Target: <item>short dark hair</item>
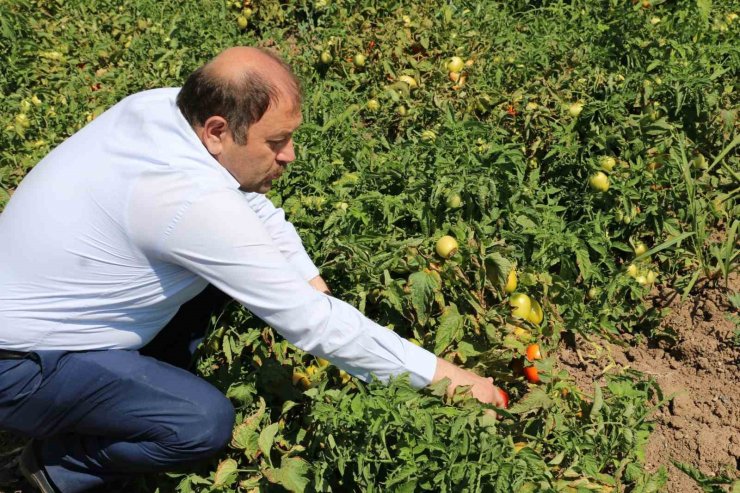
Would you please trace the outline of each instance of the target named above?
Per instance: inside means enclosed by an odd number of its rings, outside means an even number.
[[[210,116],[221,116],[226,120],[232,132],[235,143],[242,145],[246,143],[248,127],[261,119],[271,103],[277,102],[280,91],[276,85],[255,70],[246,69],[240,78],[236,81],[217,76],[207,64],[195,70],[188,78],[178,94],[176,102],[182,114],[191,126],[202,126]],[[268,49],[259,49],[278,63],[290,77],[290,89],[297,105],[300,106],[301,98],[300,83],[290,67],[277,55]]]

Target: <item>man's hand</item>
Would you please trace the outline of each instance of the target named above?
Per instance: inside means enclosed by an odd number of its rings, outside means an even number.
[[[317,276],[308,281],[311,286],[318,291],[322,292],[328,295],[331,295],[331,291],[329,289],[327,285],[321,276]]]
[[[474,373],[459,367],[440,358],[437,358],[437,367],[432,382],[435,383],[447,377],[451,382],[447,389],[448,395],[452,395],[456,387],[461,386],[471,386],[470,391],[471,395],[481,402],[491,404],[501,408],[506,408],[508,403],[504,392],[493,384],[493,379],[479,376]]]

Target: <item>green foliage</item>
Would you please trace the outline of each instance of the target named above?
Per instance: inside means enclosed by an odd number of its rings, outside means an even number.
[[[512,332],[523,327],[546,348],[555,348],[563,331],[608,334],[654,328],[661,315],[642,302],[651,288],[648,275],[689,293],[701,276],[718,283],[737,269],[738,188],[737,75],[739,63],[737,0],[656,2],[535,0],[438,2],[319,0],[209,0],[173,2],[136,1],[21,0],[0,3],[0,105],[0,209],[29,170],[59,143],[127,94],[149,88],[180,85],[187,74],[226,47],[243,44],[275,47],[295,69],[304,86],[304,124],[297,133],[298,159],[269,195],[295,225],[333,292],[388,328],[507,386],[514,404],[499,422],[459,395],[443,405],[441,393],[415,393],[400,379],[388,386],[360,384],[294,348],[239,308],[229,312],[201,348],[198,370],[233,400],[239,414],[230,451],[215,464],[154,480],[162,491],[539,491],[609,491],[626,484],[633,491],[656,491],[666,483],[665,470],[651,475],[642,469],[642,450],[650,430],[648,402],[662,401],[656,386],[631,373],[613,377],[587,394],[579,393],[548,357],[535,363],[544,384],[531,389],[513,369],[525,346]],[[515,265],[520,290],[542,303],[546,319],[539,325],[512,318],[503,285]],[[434,241],[446,233],[457,238],[460,252],[446,261],[436,257]],[[613,157],[606,192],[591,191],[587,179]],[[460,79],[451,82],[446,65],[452,55],[468,61]],[[649,250],[636,258],[632,247],[643,241]],[[357,53],[366,56],[364,67],[352,63]],[[399,77],[413,77],[416,88]]]

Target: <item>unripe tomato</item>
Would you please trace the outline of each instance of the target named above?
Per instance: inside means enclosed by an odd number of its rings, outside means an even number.
[[[359,68],[360,67],[364,67],[366,63],[366,59],[365,55],[359,53],[354,56],[353,61],[354,65]]]
[[[377,99],[371,99],[367,101],[366,106],[368,110],[373,111],[377,111],[380,107],[380,105]]]
[[[505,285],[504,290],[507,294],[513,293],[516,289],[518,282],[516,271],[513,267],[509,272],[507,279],[507,281]]]
[[[589,184],[593,190],[602,192],[606,192],[609,187],[609,181],[607,175],[600,171],[592,175],[589,179]]]
[[[407,75],[403,75],[399,77],[399,81],[406,83],[409,87],[411,89],[417,88],[418,86],[417,82],[416,81],[413,77]]]
[[[441,257],[446,259],[451,257],[457,253],[458,249],[458,244],[456,240],[452,236],[446,235],[439,239],[436,243],[435,249],[437,254]]]
[[[641,274],[636,276],[635,279],[639,285],[645,285],[648,283],[647,278],[646,276]]]
[[[587,296],[589,300],[593,300],[597,298],[600,293],[599,289],[595,287],[591,287],[588,291]]]
[[[406,116],[407,112],[407,110],[405,106],[401,105],[396,108],[396,112],[399,116],[403,117]]]
[[[243,16],[239,16],[237,19],[237,23],[240,29],[246,29],[248,25],[248,21],[247,17]]]
[[[525,319],[531,311],[531,301],[530,297],[523,293],[515,293],[510,297],[509,303],[512,309],[512,315],[516,317]]]
[[[310,388],[311,384],[309,377],[305,373],[295,370],[292,375],[292,381],[293,385],[300,386],[305,389]]]
[[[436,140],[436,136],[437,137],[435,132],[431,130],[423,130],[421,134],[421,139],[424,141],[432,142]]]
[[[571,104],[568,108],[568,112],[570,116],[575,118],[578,117],[581,113],[583,109],[583,104],[579,102],[578,102]]]
[[[447,64],[447,68],[449,72],[461,72],[465,65],[464,61],[459,56],[453,56]]]
[[[607,172],[611,172],[616,165],[616,159],[610,156],[602,156],[599,160],[599,164],[602,170]]]
[[[323,369],[324,368],[328,367],[330,364],[331,363],[327,360],[322,358],[317,358],[317,363],[318,367]]]
[[[351,379],[351,375],[346,372],[340,369],[339,374],[340,380],[342,384],[346,385]]]
[[[627,267],[626,271],[628,275],[632,277],[636,277],[638,274],[638,268],[635,264],[631,264]]]
[[[328,65],[329,64],[333,61],[333,58],[330,52],[326,51],[323,51],[320,56],[321,63]]]
[[[533,366],[529,366],[524,368],[523,371],[525,378],[531,383],[539,383],[540,381],[540,377],[539,379],[537,368]]]
[[[634,246],[634,252],[635,256],[639,256],[643,254],[647,251],[647,246],[642,242],[637,242]]]
[[[657,279],[657,273],[651,270],[649,270],[646,275],[646,280],[648,284],[650,284],[654,283]]]
[[[529,314],[527,318],[528,321],[536,325],[540,325],[544,318],[544,313],[540,304],[535,300],[531,298],[531,309]]]
[[[452,209],[456,209],[461,207],[462,205],[462,201],[460,195],[456,194],[452,194],[447,197],[446,204],[448,208]]]
[[[524,341],[528,341],[531,337],[531,332],[521,327],[515,326],[512,332],[515,337],[519,340]]]
[[[526,351],[526,357],[529,361],[533,361],[537,360],[542,359],[541,351],[539,345],[534,343],[527,346]]]

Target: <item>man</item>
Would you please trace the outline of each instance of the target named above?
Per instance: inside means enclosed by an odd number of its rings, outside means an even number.
[[[145,354],[164,354],[146,345],[160,332],[172,332],[179,308],[202,291],[219,303],[219,290],[242,304],[297,346],[365,380],[408,373],[417,388],[449,377],[450,388],[470,384],[472,394],[482,402],[504,405],[492,381],[447,363],[362,316],[356,309],[328,295],[328,289],[291,226],[264,195],[295,158],[292,135],[301,122],[299,84],[287,65],[271,53],[251,47],[230,48],[191,75],[182,89],[157,89],[127,97],[56,148],[32,170],[18,188],[0,218],[0,418],[2,428],[33,437],[21,457],[21,471],[40,491],[83,492],[132,474],[165,470],[213,456],[229,442],[234,418],[232,405],[218,390],[191,373]]]

